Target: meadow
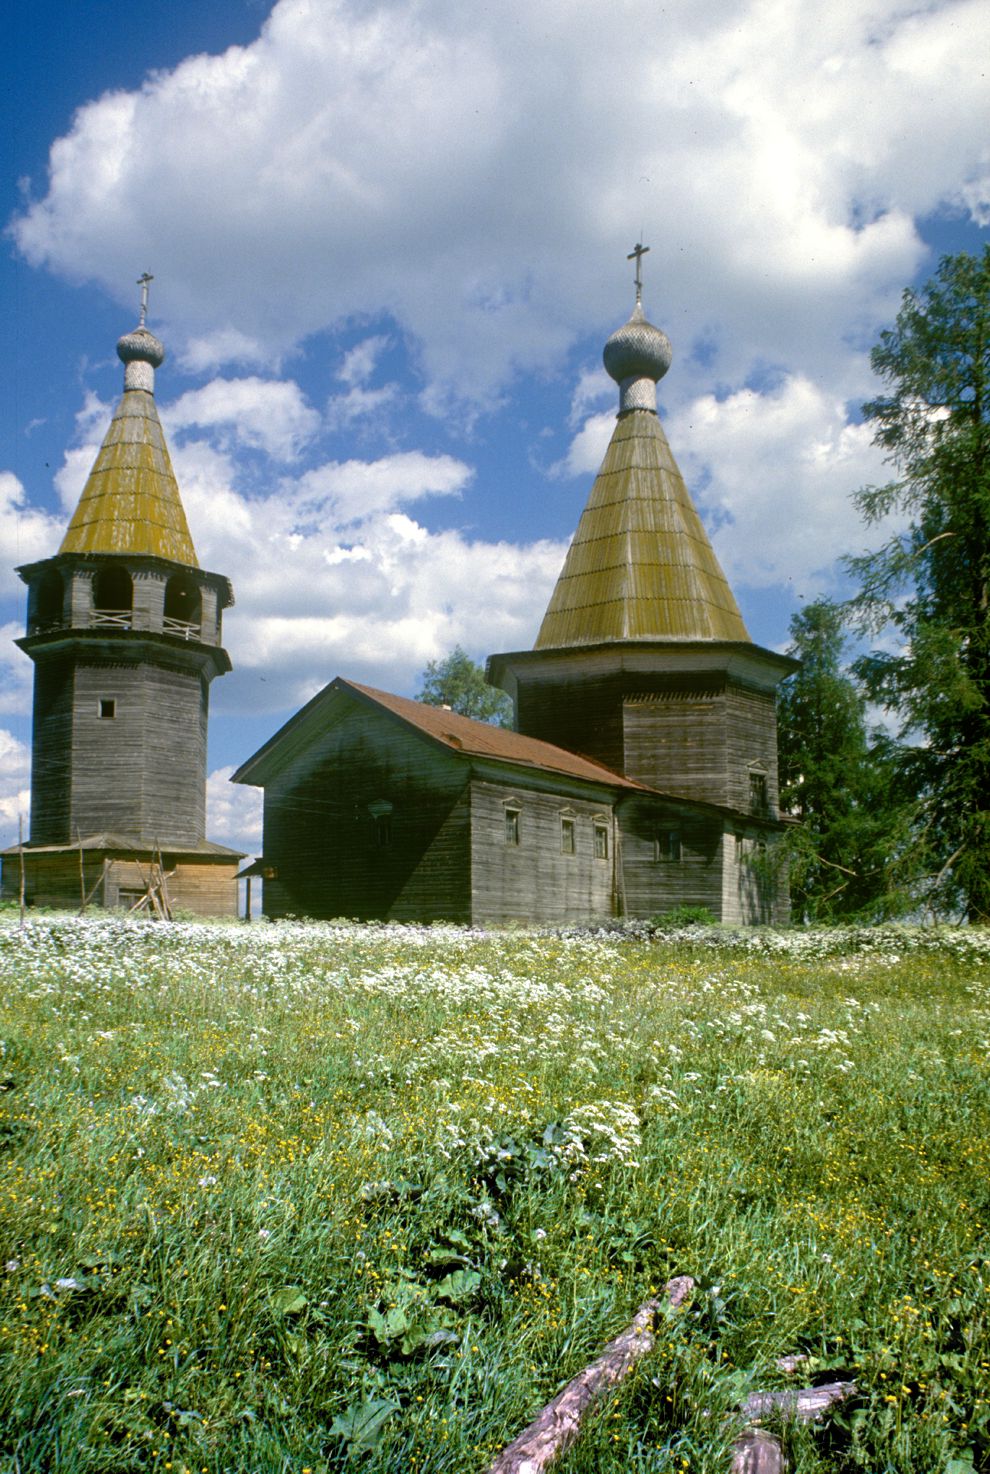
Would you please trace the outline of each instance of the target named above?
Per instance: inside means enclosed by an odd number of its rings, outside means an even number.
[[[555,1467],[564,1474],[727,1471],[737,1405],[749,1392],[792,1384],[777,1359],[803,1354],[797,1379],[854,1378],[858,1394],[817,1425],[781,1428],[793,1471],[964,1474],[990,1469],[990,1088],[990,937],[978,929],[785,932],[571,935],[361,925],[163,925],[119,919],[33,918],[22,931],[8,912],[0,929],[0,1474],[167,1471],[173,1474],[481,1471],[672,1275],[694,1276],[692,1299],[664,1320],[655,1346]]]

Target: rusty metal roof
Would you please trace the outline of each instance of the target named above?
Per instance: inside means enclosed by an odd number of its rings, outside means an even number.
[[[700,520],[656,414],[643,408],[621,414],[567,555],[534,646],[538,650],[640,640],[691,640],[750,641],[741,613]]]
[[[322,734],[340,697],[358,698],[382,709],[448,749],[467,758],[486,759],[623,790],[651,792],[645,785],[612,771],[596,761],[508,729],[492,726],[447,710],[336,677],[233,774],[232,781],[261,785],[274,780],[285,764]]]
[[[125,389],[60,547],[59,553],[144,555],[159,557],[192,567],[199,567],[153,395],[145,389]]]

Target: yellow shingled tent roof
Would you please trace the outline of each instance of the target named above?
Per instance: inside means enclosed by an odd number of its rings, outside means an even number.
[[[554,589],[534,649],[554,649],[616,641],[665,640],[750,641],[741,613],[700,520],[656,414],[643,408],[621,414]]]
[[[143,389],[128,389],[121,398],[60,547],[60,553],[144,555],[158,557],[189,566],[199,567],[153,395]]]

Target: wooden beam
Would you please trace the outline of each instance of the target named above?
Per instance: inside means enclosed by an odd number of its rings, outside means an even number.
[[[584,1415],[607,1391],[625,1378],[639,1359],[651,1350],[655,1342],[654,1319],[665,1307],[678,1308],[687,1299],[694,1287],[694,1280],[689,1276],[680,1276],[668,1282],[661,1297],[648,1300],[638,1311],[629,1327],[608,1344],[597,1359],[568,1383],[525,1430],[501,1452],[489,1469],[488,1474],[542,1474],[559,1455],[572,1445],[578,1435]]]

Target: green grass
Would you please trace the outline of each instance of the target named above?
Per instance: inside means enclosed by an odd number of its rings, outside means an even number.
[[[696,1277],[692,1302],[665,1322],[657,1346],[556,1467],[564,1474],[726,1470],[731,1410],[749,1390],[786,1385],[775,1359],[805,1352],[805,1379],[830,1369],[855,1378],[860,1396],[817,1427],[783,1430],[793,1469],[958,1474],[990,1468],[988,1292],[990,941],[983,932],[697,933],[672,939],[476,934],[451,928],[207,926],[47,919],[0,928],[0,1474],[69,1471],[479,1471],[673,1274]]]

